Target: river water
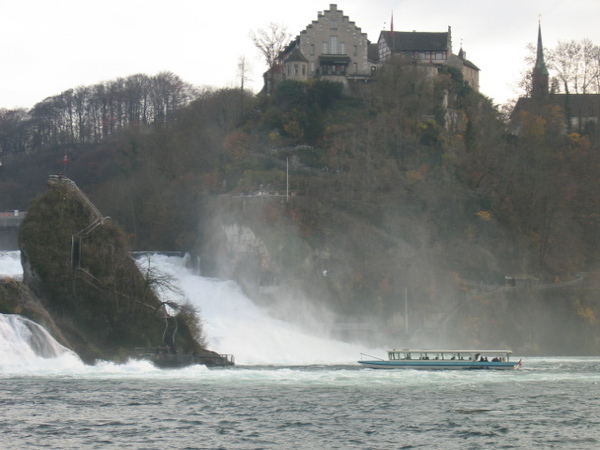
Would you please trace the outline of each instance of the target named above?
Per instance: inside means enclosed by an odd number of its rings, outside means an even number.
[[[355,363],[363,350],[383,356],[384,349],[370,349],[309,334],[293,326],[266,316],[231,283],[201,277],[186,269],[182,258],[159,257],[156,263],[163,272],[174,274],[190,301],[200,308],[209,345],[223,352],[236,353],[237,367],[225,369],[209,369],[199,366],[176,370],[160,370],[141,360],[119,365],[105,362],[86,367],[79,359],[22,318],[0,314],[0,448],[107,448],[120,447],[146,449],[173,448],[206,449],[380,449],[421,448],[425,449],[534,448],[591,449],[600,448],[600,401],[597,397],[600,379],[600,357],[574,358],[523,358],[523,369],[514,371],[379,371],[360,367]],[[0,274],[19,277],[18,258],[12,253],[0,253]]]

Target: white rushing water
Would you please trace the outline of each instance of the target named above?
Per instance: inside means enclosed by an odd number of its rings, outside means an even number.
[[[199,311],[209,347],[217,352],[234,354],[238,365],[277,365],[354,364],[362,352],[370,351],[355,345],[329,339],[325,336],[315,336],[295,325],[271,317],[253,303],[241,290],[235,282],[218,280],[199,276],[185,266],[185,258],[160,255],[154,255],[151,262],[159,271],[172,276],[187,298]],[[320,320],[315,316],[314,321]]]
[[[247,298],[235,282],[202,277],[186,267],[184,258],[154,254],[150,260],[153,267],[161,273],[170,275],[183,294],[178,300],[187,300],[197,308],[201,317],[206,340],[209,348],[220,353],[229,353],[235,356],[237,365],[266,366],[336,365],[355,364],[361,353],[371,351],[381,355],[381,350],[369,350],[350,344],[311,334],[292,324],[271,317]],[[0,315],[0,373],[46,373],[51,372],[112,374],[141,374],[160,373],[151,364],[141,361],[133,361],[128,364],[119,366],[111,363],[101,363],[93,367],[84,366],[76,355],[61,346],[42,328],[22,317],[11,315]],[[18,279],[22,276],[19,252],[0,252],[0,277]],[[191,371],[203,370],[196,367]]]
[[[21,316],[0,314],[0,373],[46,373],[54,371],[60,371],[74,367],[79,368],[83,365],[77,356],[54,340],[43,327]]]
[[[20,251],[0,251],[0,279],[3,278],[22,279],[23,272],[20,260]]]

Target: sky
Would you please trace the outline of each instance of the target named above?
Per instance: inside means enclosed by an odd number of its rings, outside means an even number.
[[[356,0],[284,2],[280,0],[230,0],[226,1],[196,0],[101,0],[0,0],[0,108],[31,107],[46,98],[79,86],[87,86],[140,73],[151,76],[163,71],[172,72],[195,86],[239,87],[238,61],[243,55],[251,68],[246,86],[258,93],[262,85],[262,74],[267,67],[248,36],[252,30],[265,29],[272,22],[284,26],[295,37],[333,3],[361,28],[372,42],[377,42],[380,31],[389,29],[393,11],[395,31],[413,31],[444,32],[451,25],[454,52],[458,53],[461,43],[468,59],[480,68],[480,91],[499,105],[519,96],[515,86],[526,67],[527,44],[536,42],[538,23],[541,19],[544,47],[554,47],[560,41],[589,39],[600,46],[600,0]]]

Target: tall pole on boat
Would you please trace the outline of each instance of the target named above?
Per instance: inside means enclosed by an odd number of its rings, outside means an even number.
[[[286,201],[290,202],[289,201],[289,158],[286,158]]]
[[[405,286],[405,330],[407,337],[408,335],[408,300],[407,289]]]

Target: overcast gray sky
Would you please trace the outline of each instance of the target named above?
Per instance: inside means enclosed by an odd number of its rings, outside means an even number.
[[[480,77],[481,91],[499,104],[517,96],[513,89],[525,67],[526,44],[535,42],[540,14],[545,47],[553,47],[560,41],[590,39],[600,46],[600,0],[358,0],[285,2],[280,0],[230,0],[221,2],[208,0],[0,0],[1,63],[0,68],[0,108],[29,107],[46,98],[68,89],[141,73],[153,75],[161,71],[171,71],[186,81],[198,86],[231,87],[238,85],[237,63],[240,56],[246,56],[252,67],[250,88],[260,90],[265,65],[248,37],[250,31],[267,27],[270,22],[282,24],[295,36],[333,2],[368,35],[371,42],[376,42],[382,29],[388,29],[393,11],[395,31],[445,31],[451,25],[455,53],[462,45],[469,59],[481,69]]]

